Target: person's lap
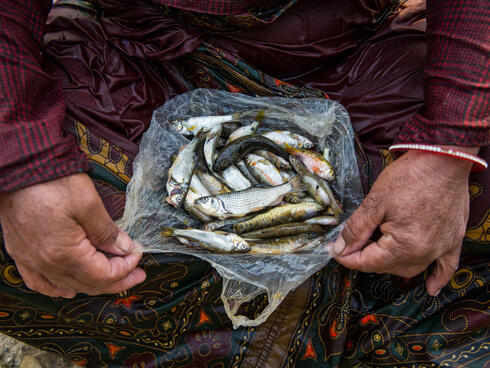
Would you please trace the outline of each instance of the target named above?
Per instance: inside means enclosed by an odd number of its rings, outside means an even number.
[[[1,259],[0,331],[90,366],[131,366],[141,363],[169,366],[287,366],[306,367],[345,364],[361,361],[375,365],[395,365],[402,361],[481,365],[483,357],[479,348],[488,337],[488,316],[484,314],[488,306],[488,258],[463,257],[460,268],[449,285],[435,298],[427,296],[420,277],[408,280],[382,275],[366,275],[348,270],[333,261],[290,295],[263,326],[233,330],[219,299],[221,286],[218,274],[206,262],[180,255],[146,255],[141,264],[150,277],[142,284],[120,295],[91,297],[79,296],[73,300],[55,300],[29,291],[20,279],[11,260],[2,248]],[[61,5],[54,11],[65,16],[50,21],[45,67],[61,79],[68,105],[67,129],[73,133],[90,160],[94,182],[113,218],[119,218],[124,208],[124,189],[131,175],[131,163],[137,153],[137,145],[154,109],[176,94],[198,87],[221,88],[250,93],[321,97],[324,92],[347,107],[359,141],[358,150],[359,165],[366,190],[381,170],[394,159],[386,150],[395,137],[401,123],[423,104],[422,80],[425,48],[422,10],[412,7],[376,27],[365,13],[344,21],[344,38],[330,47],[327,36],[319,48],[315,38],[329,33],[327,26],[322,33],[310,32],[311,39],[295,42],[303,27],[312,27],[318,12],[326,6],[319,1],[300,6],[263,29],[270,39],[265,42],[260,36],[261,29],[211,36],[167,18],[150,6],[133,14],[130,8],[119,14],[111,8],[100,25],[94,12],[85,17]],[[468,246],[482,250],[488,241],[484,236],[489,214],[482,193],[489,174],[472,177],[474,192]],[[151,15],[151,22],[134,34],[127,20]],[[292,86],[274,78],[274,66],[288,53],[294,66],[289,74],[286,62],[278,70],[278,75]],[[251,315],[264,306],[265,298],[258,298],[242,312]],[[309,56],[303,65],[297,61],[304,50],[295,44],[304,45]],[[270,47],[275,35],[282,33],[283,40]],[[363,22],[370,25],[368,35],[361,32]],[[167,53],[158,52],[154,45],[169,48]],[[233,74],[224,71],[223,65],[234,70]],[[247,78],[239,79],[230,77],[236,73]],[[293,28],[286,25],[300,18]],[[206,45],[193,52],[204,40]]]

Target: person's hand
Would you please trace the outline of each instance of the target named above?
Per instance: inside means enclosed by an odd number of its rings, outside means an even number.
[[[471,163],[453,158],[419,151],[409,151],[385,169],[380,175],[361,205],[347,221],[339,237],[334,245],[334,252],[340,255],[335,259],[346,267],[364,272],[387,273],[404,277],[412,277],[422,272],[435,260],[434,266],[426,281],[427,292],[435,297],[449,281],[458,267],[461,248],[469,213],[469,200],[468,179],[471,168]],[[382,235],[375,243],[368,240],[379,225]],[[476,153],[478,149],[467,149],[467,153]]]
[[[89,177],[85,174],[75,174],[66,177],[35,185],[4,195],[0,197],[0,220],[4,237],[6,250],[15,261],[17,268],[25,283],[31,289],[52,297],[74,297],[77,292],[93,295],[117,292],[128,289],[143,281],[146,276],[143,270],[136,267],[141,257],[139,246],[117,227],[108,214]]]

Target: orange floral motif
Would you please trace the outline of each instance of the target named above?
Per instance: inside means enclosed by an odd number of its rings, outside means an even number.
[[[124,298],[115,299],[117,300],[114,302],[114,307],[119,305],[120,304],[124,305],[126,308],[130,309],[132,306],[133,302],[141,299],[142,298],[136,295],[132,295]]]
[[[317,356],[316,357],[316,352],[313,346],[311,338],[310,338],[308,342],[306,347],[306,351],[302,358],[303,359],[311,358],[315,360],[316,360]]]
[[[372,315],[373,314],[368,314],[361,318],[361,324],[364,325],[368,324],[370,322],[376,323],[378,322],[376,316]]]
[[[198,324],[198,326],[200,326],[205,323],[208,323],[212,322],[212,321],[208,315],[203,311],[205,310],[201,310],[200,314],[200,318]]]
[[[125,346],[121,347],[111,343],[107,342],[105,344],[108,350],[111,359],[114,359],[117,353],[125,349],[126,348]]]

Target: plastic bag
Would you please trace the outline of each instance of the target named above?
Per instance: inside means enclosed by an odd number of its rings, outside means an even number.
[[[179,118],[209,115],[221,115],[249,109],[254,110],[265,109],[265,117],[259,127],[258,133],[273,130],[288,130],[304,135],[316,143],[316,150],[320,152],[327,146],[330,150],[330,159],[337,176],[332,187],[344,210],[343,221],[357,208],[362,199],[362,190],[355,156],[353,134],[348,114],[341,105],[331,100],[311,98],[299,99],[276,97],[255,97],[216,90],[197,89],[175,97],[154,112],[151,124],[141,141],[139,153],[134,162],[134,174],[128,186],[126,206],[120,225],[131,237],[142,244],[147,252],[174,252],[188,254],[207,260],[223,277],[222,300],[227,313],[235,328],[239,326],[256,326],[265,321],[283,300],[290,291],[305,281],[314,273],[324,267],[331,258],[328,243],[336,239],[341,226],[335,227],[325,235],[313,241],[319,245],[308,251],[300,254],[269,255],[247,254],[221,254],[187,247],[172,238],[162,238],[159,234],[161,226],[170,226],[179,228],[200,227],[200,223],[191,217],[183,210],[177,210],[165,202],[167,173],[171,165],[171,158],[188,140],[173,129],[167,122]],[[269,303],[254,320],[237,314],[241,305],[264,293],[267,294]]]

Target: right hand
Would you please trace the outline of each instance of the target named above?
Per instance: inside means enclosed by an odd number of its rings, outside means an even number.
[[[31,289],[48,296],[72,298],[79,292],[92,295],[116,293],[128,289],[145,280],[146,274],[137,265],[142,256],[141,246],[131,240],[128,235],[118,228],[107,212],[90,178],[85,174],[75,174],[69,176],[24,188],[0,197],[0,221],[3,232],[6,250],[16,263],[17,268],[25,283]]]

